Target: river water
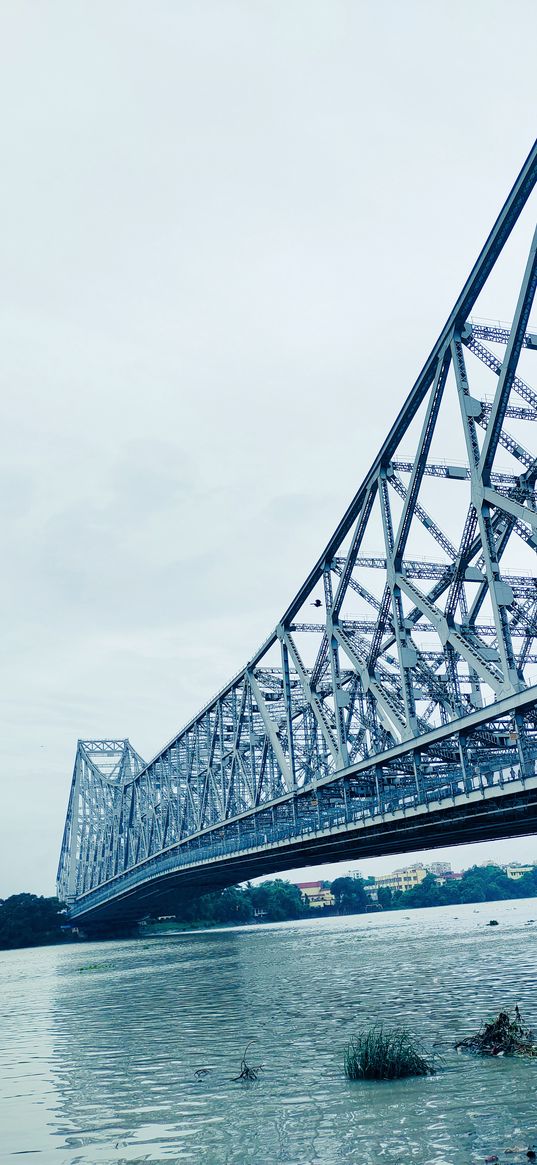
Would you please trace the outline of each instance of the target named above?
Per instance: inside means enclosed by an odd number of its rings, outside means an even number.
[[[196,1165],[408,1165],[468,1165],[492,1155],[516,1165],[537,1138],[537,1060],[474,1057],[454,1052],[452,1045],[494,1012],[518,1003],[525,1019],[537,1020],[537,899],[514,902],[434,909],[170,935],[135,941],[80,944],[0,953],[0,1161],[16,1161],[28,1154],[41,1165],[91,1165],[174,1161]],[[443,1061],[436,1077],[392,1083],[348,1083],[342,1071],[343,1048],[354,1030],[378,1020],[407,1024]],[[245,1045],[251,1040],[248,1061],[265,1065],[256,1083],[234,1082]],[[501,925],[487,927],[493,916]]]

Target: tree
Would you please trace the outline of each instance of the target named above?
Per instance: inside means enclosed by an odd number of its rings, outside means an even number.
[[[370,903],[365,891],[363,879],[359,877],[346,877],[338,877],[331,885],[331,891],[335,898],[336,911],[342,914],[361,913],[365,911]]]
[[[298,887],[281,879],[276,879],[251,888],[252,903],[255,910],[262,911],[268,921],[281,921],[302,917],[308,913],[309,907],[304,901]]]
[[[494,901],[510,899],[518,896],[518,886],[498,867],[491,864],[485,867],[475,866],[465,871],[460,882],[460,902],[475,902]]]
[[[516,881],[515,884],[519,890],[521,897],[530,897],[537,896],[537,867],[530,872],[522,876],[522,878]]]
[[[254,912],[250,894],[238,887],[234,886],[225,889],[218,895],[214,896],[216,900],[214,904],[213,914],[215,921],[225,923],[225,922],[244,923],[250,922],[253,918]]]
[[[410,889],[404,893],[404,907],[416,908],[442,904],[442,887],[439,886],[435,878],[432,874],[427,874],[423,881]]]
[[[380,887],[377,896],[378,902],[382,910],[389,910],[393,909],[393,890],[389,887]]]
[[[65,921],[61,904],[55,896],[47,898],[29,893],[22,893],[8,898],[0,904],[0,949],[17,948],[61,941],[66,936],[61,928]]]

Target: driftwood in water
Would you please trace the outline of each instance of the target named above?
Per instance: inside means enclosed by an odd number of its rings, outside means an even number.
[[[262,1065],[253,1066],[248,1064],[246,1060],[246,1054],[250,1045],[249,1043],[245,1049],[241,1062],[239,1075],[233,1079],[234,1082],[243,1080],[250,1081],[257,1081],[259,1074],[263,1069]]]
[[[512,1018],[508,1011],[501,1011],[496,1019],[484,1024],[476,1034],[459,1041],[455,1045],[456,1050],[467,1050],[477,1054],[488,1055],[516,1055],[537,1056],[537,1046],[533,1041],[533,1031],[523,1027],[522,1018],[517,1005]]]

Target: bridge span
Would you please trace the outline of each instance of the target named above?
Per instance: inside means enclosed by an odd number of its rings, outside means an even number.
[[[58,893],[73,919],[88,927],[143,917],[170,890],[189,895],[276,871],[308,865],[531,833],[537,826],[537,577],[537,460],[531,426],[537,419],[537,392],[529,385],[537,341],[530,319],[537,282],[537,234],[532,220],[512,305],[512,322],[482,320],[477,314],[516,225],[516,260],[537,177],[537,142],[527,159],[442,332],[372,466],[318,562],[274,630],[246,666],[148,765],[126,740],[79,741],[58,870]]]

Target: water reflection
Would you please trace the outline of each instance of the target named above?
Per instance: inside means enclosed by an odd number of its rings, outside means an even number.
[[[212,1084],[222,1076],[223,1054],[221,1045],[226,1026],[226,1015],[248,1015],[247,992],[239,956],[240,936],[232,931],[222,935],[208,934],[162,942],[111,944],[80,948],[81,968],[60,970],[54,1012],[54,1064],[64,1120],[57,1131],[76,1147],[88,1144],[134,1150],[158,1146],[162,1159],[192,1160],[199,1149],[199,1123],[223,1124],[224,1115],[213,1110],[220,1097]],[[207,1019],[211,1017],[213,1039],[207,1040]],[[209,1068],[201,1083],[195,1069]]]
[[[34,1095],[28,1058],[20,1067],[27,1086],[17,1104],[20,1127],[45,1111],[49,1129],[20,1144],[61,1165],[172,1161],[211,1165],[341,1165],[415,1162],[419,1165],[465,1165],[537,1138],[536,1107],[537,1062],[461,1058],[452,1049],[453,1040],[477,1026],[485,1013],[519,1002],[524,1016],[537,1021],[534,993],[537,928],[528,924],[536,902],[494,904],[500,927],[487,929],[490,907],[460,907],[418,912],[243,929],[129,943],[92,944],[47,952],[48,967],[39,966],[39,952],[26,952],[28,977],[9,989],[24,995],[25,1007],[10,1024],[22,1060],[39,1029],[40,1085]],[[342,1048],[353,1029],[379,1019],[410,1024],[445,1060],[439,1076],[384,1085],[349,1084],[342,1074]],[[234,1083],[244,1047],[252,1039],[251,1060],[265,1065],[258,1083]]]

